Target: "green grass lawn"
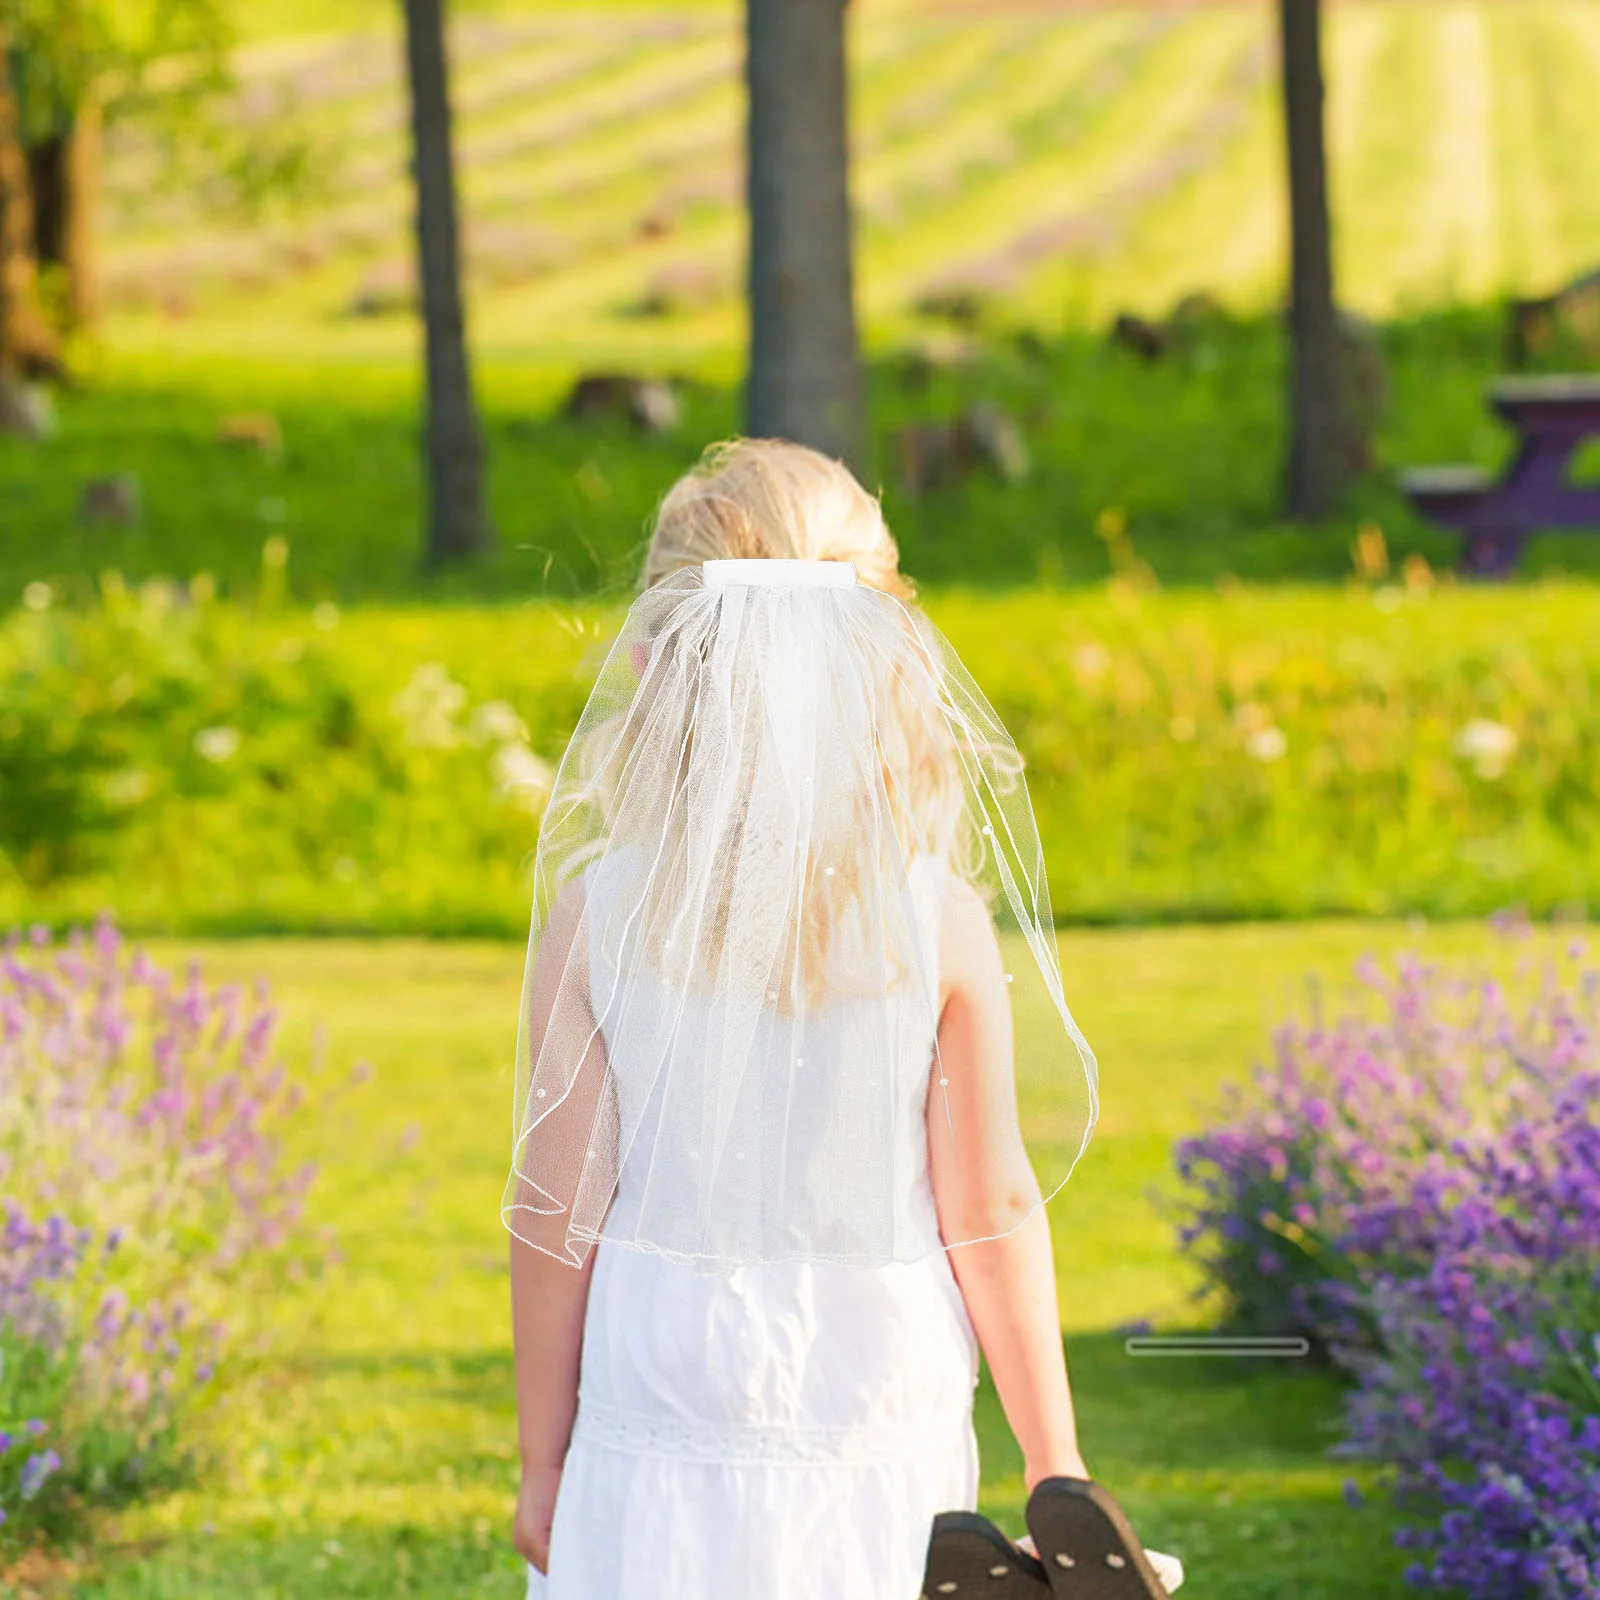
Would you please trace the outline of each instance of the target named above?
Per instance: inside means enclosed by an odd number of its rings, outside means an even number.
[[[624,422],[571,423],[558,414],[573,368],[497,362],[482,372],[498,550],[475,566],[425,578],[420,567],[421,492],[415,371],[398,363],[117,360],[61,399],[59,436],[39,446],[0,436],[0,598],[42,578],[81,591],[108,566],[133,579],[211,572],[232,595],[255,593],[265,540],[288,541],[290,587],[300,600],[520,598],[626,589],[634,582],[653,505],[707,444],[739,429],[739,391],[727,375],[689,386],[680,425],[666,438],[640,439]],[[881,488],[908,570],[924,582],[979,586],[1097,582],[1111,570],[1108,548],[1095,530],[1108,507],[1124,512],[1133,546],[1165,584],[1338,579],[1350,573],[1353,533],[1364,519],[1383,526],[1396,561],[1412,551],[1441,566],[1456,559],[1456,542],[1418,521],[1392,482],[1394,468],[1442,460],[1499,464],[1510,444],[1483,401],[1498,366],[1502,326],[1494,313],[1450,313],[1394,324],[1382,336],[1391,380],[1373,475],[1325,527],[1290,526],[1281,519],[1281,347],[1270,322],[1219,323],[1185,353],[1153,367],[1085,332],[1038,344],[997,326],[965,358],[927,366],[908,345],[883,346],[871,366],[875,442],[867,481]],[[979,400],[1001,405],[1017,420],[1033,459],[1026,482],[1005,483],[987,469],[914,500],[905,492],[896,436],[916,420],[951,417]],[[144,511],[133,528],[84,524],[77,503],[88,480],[124,472],[139,478]],[[1600,572],[1600,538],[1579,534],[1535,539],[1522,568],[1527,576]],[[219,442],[219,425],[233,413],[267,411],[284,435],[281,456]]]
[[[301,1289],[272,1310],[279,1352],[255,1379],[236,1388],[207,1421],[219,1461],[195,1486],[121,1517],[100,1541],[82,1600],[358,1600],[519,1592],[506,1532],[516,1472],[504,1240],[497,1214],[509,1112],[511,1034],[522,952],[495,944],[253,942],[193,947],[212,976],[266,975],[285,1008],[287,1054],[299,1059],[320,1029],[331,1072],[368,1059],[378,1079],[308,1141],[324,1164],[317,1219],[337,1226],[344,1260],[323,1283]],[[1268,1027],[1298,1003],[1313,969],[1337,989],[1359,953],[1402,946],[1458,955],[1484,953],[1490,936],[1478,927],[1315,924],[1062,935],[1067,990],[1104,1062],[1102,1132],[1054,1213],[1063,1312],[1091,1467],[1122,1496],[1147,1539],[1186,1558],[1194,1600],[1363,1600],[1401,1592],[1388,1512],[1344,1505],[1346,1467],[1327,1458],[1338,1424],[1338,1391],[1325,1377],[1301,1369],[1128,1359],[1114,1328],[1143,1315],[1168,1328],[1194,1324],[1190,1275],[1175,1254],[1167,1215],[1171,1140],[1200,1124],[1221,1080],[1241,1075],[1261,1050]],[[987,1384],[979,1408],[987,1508],[1019,1532],[1020,1466]],[[1022,1017],[1025,1093],[1038,1113],[1048,1104],[1026,1045],[1036,1030]]]

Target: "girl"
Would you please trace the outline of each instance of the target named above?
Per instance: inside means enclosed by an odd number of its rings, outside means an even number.
[[[935,1514],[974,1506],[979,1481],[971,1405],[980,1347],[1022,1450],[1028,1483],[1086,1479],[1065,1367],[1043,1194],[1018,1130],[1012,999],[1037,1015],[1053,1191],[1086,1143],[1096,1110],[1095,1062],[1062,1001],[1042,860],[1015,746],[912,598],[879,506],[840,465],[792,444],[744,440],[716,450],[662,502],[636,601],[568,748],[540,835],[533,939],[521,1017],[514,1164],[507,1190],[522,1470],[514,1538],[549,1600],[910,1600],[919,1593]],[[1010,967],[995,918],[1019,931]]]

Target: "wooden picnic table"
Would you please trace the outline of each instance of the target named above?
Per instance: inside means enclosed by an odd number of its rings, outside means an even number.
[[[1455,466],[1415,469],[1402,475],[1402,488],[1423,516],[1462,535],[1464,570],[1480,576],[1504,576],[1514,569],[1529,535],[1538,530],[1600,531],[1600,485],[1575,485],[1570,474],[1575,458],[1586,441],[1600,436],[1600,377],[1538,376],[1502,379],[1488,391],[1491,405],[1519,435],[1519,447],[1507,471],[1497,480],[1479,468]]]

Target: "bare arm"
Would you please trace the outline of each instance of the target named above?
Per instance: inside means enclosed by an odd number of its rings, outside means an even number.
[[[521,1481],[513,1539],[519,1552],[542,1572],[547,1568],[551,1520],[577,1406],[582,1335],[592,1272],[592,1249],[581,1269],[513,1235],[509,1245]],[[571,1149],[573,1161],[580,1160],[601,1094],[607,1093],[603,1054],[587,999],[588,986],[581,962],[581,906],[574,895],[559,898],[543,937],[529,987],[529,1041],[536,1058],[545,1036],[589,1042],[570,1091],[551,1114],[579,1131],[577,1138],[551,1140],[553,1152]],[[558,1251],[565,1249],[566,1217],[545,1218],[521,1212],[516,1226]],[[575,1170],[542,1174],[570,1186],[577,1182]]]
[[[513,1238],[511,1244],[511,1277],[521,1483],[513,1538],[520,1553],[542,1572],[547,1569],[551,1519],[576,1410],[582,1333],[591,1273],[590,1263],[578,1270]]]
[[[943,1085],[931,1085],[928,1116],[931,1177],[944,1239],[988,1239],[951,1249],[951,1264],[1013,1432],[1023,1452],[1027,1487],[1053,1475],[1088,1477],[1079,1448],[1061,1335],[1051,1239],[1038,1188],[1020,1133],[1015,1095],[1012,1022],[1000,952],[986,906],[964,885],[954,889],[941,942],[944,996],[938,1038]]]

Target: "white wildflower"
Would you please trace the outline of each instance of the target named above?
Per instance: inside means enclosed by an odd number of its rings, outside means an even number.
[[[416,668],[409,682],[392,703],[392,710],[405,726],[407,739],[413,744],[446,749],[456,744],[460,737],[457,720],[467,705],[467,691],[452,679],[444,667],[437,663],[424,663]]]
[[[550,767],[523,743],[506,743],[496,751],[490,763],[491,778],[501,796],[527,810],[538,811],[554,783]]]
[[[1087,642],[1078,646],[1073,655],[1073,665],[1079,677],[1086,681],[1096,680],[1107,671],[1111,663],[1110,655],[1104,647],[1094,642]]]
[[[23,603],[28,610],[35,612],[42,612],[49,609],[54,600],[54,591],[50,583],[40,580],[36,580],[27,584],[23,591]]]
[[[1489,781],[1495,781],[1504,774],[1517,750],[1519,740],[1516,731],[1509,726],[1487,719],[1472,719],[1460,730],[1455,741],[1455,751],[1459,758],[1470,763],[1479,777]]]
[[[338,627],[340,620],[340,612],[337,605],[325,600],[315,607],[312,614],[314,624],[320,631],[331,632]]]
[[[231,726],[219,726],[198,730],[194,737],[194,746],[198,754],[204,759],[215,764],[222,764],[233,758],[240,748],[241,738],[239,731]]]
[[[1288,746],[1287,738],[1283,731],[1275,726],[1266,726],[1255,731],[1248,737],[1245,747],[1247,752],[1253,759],[1265,763],[1275,762],[1286,754]]]
[[[529,732],[514,708],[505,700],[492,700],[481,704],[474,709],[470,723],[470,734],[476,744],[526,744]]]

